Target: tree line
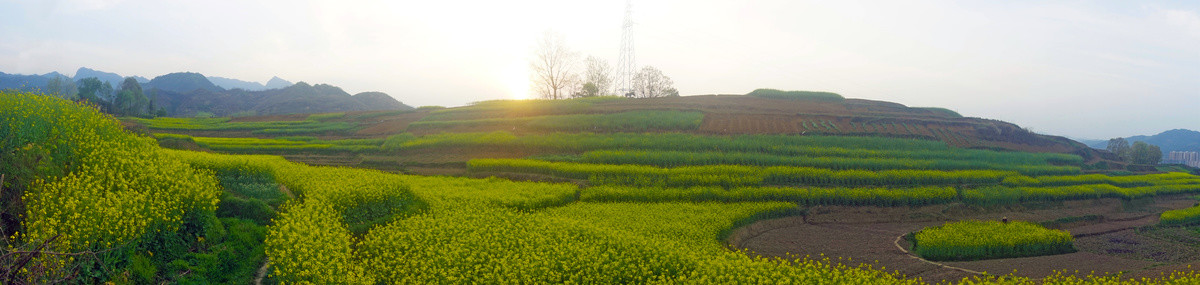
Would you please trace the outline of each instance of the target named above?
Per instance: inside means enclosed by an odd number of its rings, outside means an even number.
[[[539,40],[530,64],[531,72],[532,92],[540,98],[549,99],[559,99],[604,96],[620,96],[644,98],[679,96],[678,90],[674,88],[673,81],[660,70],[651,66],[645,66],[632,77],[631,86],[615,86],[612,69],[607,61],[591,55],[581,62],[579,53],[572,50],[565,44],[563,36],[555,32],[547,31]],[[578,71],[580,63],[584,64],[582,72]]]
[[[1131,146],[1125,138],[1114,138],[1109,140],[1107,147],[1108,151],[1116,155],[1119,160],[1129,163],[1145,165],[1157,165],[1161,160],[1163,155],[1161,149],[1157,146],[1141,141],[1134,142]]]
[[[44,91],[48,94],[61,98],[89,103],[94,105],[105,113],[121,116],[165,116],[165,110],[161,108],[156,108],[157,97],[155,92],[145,92],[139,82],[134,77],[126,77],[116,89],[108,82],[101,81],[96,77],[85,78],[76,82],[64,77],[55,77],[50,79]]]

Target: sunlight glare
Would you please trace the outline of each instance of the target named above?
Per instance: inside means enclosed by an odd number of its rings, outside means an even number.
[[[520,61],[514,61],[507,70],[503,77],[505,80],[512,99],[522,100],[531,98],[530,89],[531,83],[527,63]]]

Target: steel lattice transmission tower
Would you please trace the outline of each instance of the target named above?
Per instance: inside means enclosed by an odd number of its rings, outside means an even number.
[[[620,52],[617,64],[616,80],[617,90],[621,95],[628,95],[633,92],[633,78],[636,71],[636,66],[634,54],[634,47],[632,9],[631,0],[627,0],[623,24]]]

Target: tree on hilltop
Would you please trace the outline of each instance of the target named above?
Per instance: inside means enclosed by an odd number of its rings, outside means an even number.
[[[579,80],[575,70],[578,54],[568,48],[565,44],[563,37],[559,34],[548,30],[540,39],[531,63],[533,90],[538,97],[548,99],[564,99],[573,93],[571,89],[579,87]]]
[[[612,82],[611,71],[610,65],[604,60],[590,55],[586,60],[585,79],[578,91],[571,96],[574,97],[590,97],[610,95]]]
[[[631,94],[626,94],[627,97],[649,98],[675,96],[679,96],[678,92],[673,86],[673,81],[660,70],[651,66],[645,66],[633,77],[633,90]]]

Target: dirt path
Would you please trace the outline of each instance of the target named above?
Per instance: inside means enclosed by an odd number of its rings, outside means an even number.
[[[259,285],[263,284],[262,283],[262,282],[269,272],[269,268],[271,264],[269,260],[270,259],[265,259],[263,264],[258,270],[256,276],[254,280],[254,284]]]
[[[283,184],[279,184],[279,190],[287,196],[292,200],[296,199],[295,195],[284,185]]]
[[[1126,276],[1154,276],[1192,264],[1200,269],[1200,258],[1181,257],[1200,251],[1193,245],[1140,236],[1135,229],[1158,223],[1157,212],[1186,204],[1186,197],[1158,197],[1151,203],[1131,208],[1119,200],[1074,201],[1053,208],[980,211],[963,210],[961,206],[945,205],[916,208],[840,207],[824,207],[810,210],[808,216],[790,217],[761,221],[736,230],[730,237],[731,246],[752,251],[757,255],[780,257],[799,255],[818,259],[828,257],[837,262],[852,266],[868,265],[874,268],[930,282],[953,281],[983,273],[998,275],[1008,274],[1039,279],[1058,271],[1077,272],[1081,275],[1126,272]],[[926,227],[940,225],[948,221],[966,219],[997,219],[1005,217],[1036,222],[1097,214],[1097,219],[1064,225],[1077,239],[1078,252],[1058,255],[963,262],[930,262],[908,253],[909,244],[899,237]]]

